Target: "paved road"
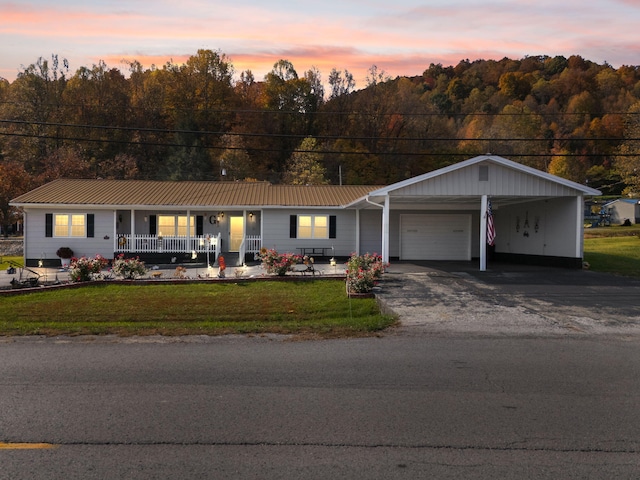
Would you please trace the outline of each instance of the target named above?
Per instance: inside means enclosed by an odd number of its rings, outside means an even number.
[[[0,479],[236,478],[385,479],[605,478],[640,479],[640,312],[635,302],[640,292],[640,283],[586,272],[509,268],[478,272],[472,264],[392,265],[378,298],[401,315],[402,325],[376,338],[302,342],[281,337],[165,338],[0,338],[0,443]],[[39,449],[18,449],[19,444]]]
[[[640,352],[637,341],[626,338],[466,338],[442,336],[395,334],[377,338],[293,343],[279,338],[149,339],[5,339],[0,342],[0,440],[7,443],[49,443],[56,448],[31,450],[0,449],[0,479],[223,478],[356,478],[379,479],[410,478],[618,478],[638,478],[640,465]]]

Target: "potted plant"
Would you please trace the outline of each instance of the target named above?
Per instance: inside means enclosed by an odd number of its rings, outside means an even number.
[[[65,268],[69,267],[71,259],[74,255],[74,253],[72,249],[68,247],[61,247],[56,251],[56,255],[61,259],[61,264],[63,268]]]

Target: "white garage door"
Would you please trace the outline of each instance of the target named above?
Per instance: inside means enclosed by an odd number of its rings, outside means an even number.
[[[441,215],[427,214],[407,214],[400,217],[400,241],[401,249],[400,256],[401,260],[471,260],[471,214],[445,214]]]

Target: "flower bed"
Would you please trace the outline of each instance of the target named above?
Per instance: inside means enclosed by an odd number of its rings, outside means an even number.
[[[140,261],[139,257],[131,258],[125,258],[123,254],[119,254],[113,263],[112,271],[115,275],[124,278],[122,279],[132,280],[141,277],[147,273],[147,269],[144,262]]]
[[[347,290],[348,294],[367,294],[371,292],[387,266],[382,260],[381,256],[377,254],[367,254],[361,255],[352,254],[347,263],[346,280]]]
[[[270,249],[262,248],[260,251],[260,258],[264,267],[268,273],[280,276],[286,275],[286,273],[292,270],[293,265],[301,263],[303,259],[300,255],[289,253],[279,253],[274,249]]]
[[[107,267],[109,261],[105,258],[97,254],[95,258],[90,258],[84,257],[71,259],[69,273],[70,279],[74,282],[84,282],[97,279],[101,274],[102,270]]]

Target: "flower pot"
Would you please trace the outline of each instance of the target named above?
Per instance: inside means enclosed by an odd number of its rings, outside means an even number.
[[[69,258],[62,258],[60,259],[62,268],[69,268],[70,266],[71,259]]]

